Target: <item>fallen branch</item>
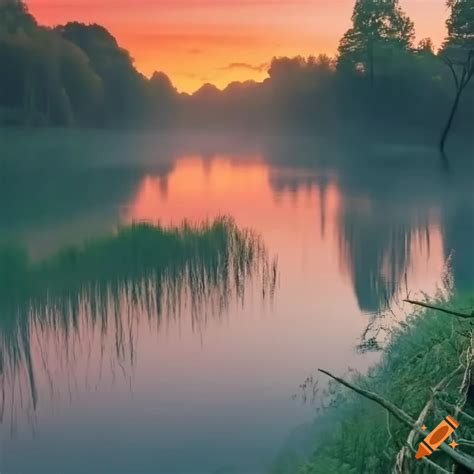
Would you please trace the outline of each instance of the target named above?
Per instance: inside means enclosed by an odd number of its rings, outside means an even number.
[[[429,432],[426,432],[416,425],[415,420],[404,411],[388,400],[374,392],[368,391],[330,373],[322,369],[317,369],[322,373],[328,376],[344,386],[364,397],[373,401],[392,413],[393,416],[409,427],[415,430],[422,436],[427,436]],[[456,451],[444,443],[438,449],[442,451],[457,464],[473,472],[474,472],[474,458]]]
[[[352,384],[322,369],[318,369],[318,371],[328,376],[343,385],[361,395],[377,403],[392,413],[392,415],[400,421],[412,427],[416,427],[422,435],[428,435],[419,428],[415,426],[415,421],[405,412],[399,408],[394,404],[374,392],[368,391]]]
[[[440,307],[435,306],[422,302],[412,300],[408,299],[405,299],[404,301],[411,304],[441,312],[452,315],[462,318],[467,319],[474,319],[474,311],[473,311],[469,314],[461,312],[455,311]]]

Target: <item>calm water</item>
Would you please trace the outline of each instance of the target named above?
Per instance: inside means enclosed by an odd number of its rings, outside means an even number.
[[[232,216],[239,227],[257,231],[265,245],[269,259],[278,258],[278,279],[274,297],[263,298],[258,278],[246,281],[244,298],[231,297],[219,311],[206,303],[198,308],[197,321],[183,289],[181,309],[157,324],[138,306],[117,351],[117,325],[93,325],[82,306],[75,327],[53,324],[54,317],[46,318],[42,324],[25,323],[29,335],[17,348],[17,354],[29,354],[30,364],[12,364],[13,353],[2,350],[0,373],[1,381],[2,445],[0,468],[2,474],[75,473],[251,474],[265,472],[294,428],[313,418],[313,408],[292,399],[302,381],[320,366],[342,374],[350,367],[365,370],[377,357],[357,354],[355,348],[372,314],[384,308],[387,300],[400,316],[406,308],[398,302],[407,295],[433,294],[442,284],[447,258],[451,256],[448,272],[460,290],[472,288],[474,263],[473,236],[474,208],[472,159],[463,151],[454,156],[449,170],[442,166],[434,152],[424,147],[378,146],[333,146],[312,140],[229,136],[125,134],[100,132],[3,132],[0,165],[0,243],[27,249],[32,263],[41,263],[71,244],[79,244],[93,237],[112,235],[120,225],[142,220],[174,225],[185,219],[197,223],[222,215]]]

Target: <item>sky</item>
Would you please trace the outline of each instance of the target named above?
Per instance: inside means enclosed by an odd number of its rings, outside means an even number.
[[[54,25],[73,20],[104,25],[131,54],[139,71],[149,77],[155,70],[166,72],[179,91],[192,92],[205,83],[212,83],[221,88],[233,81],[262,80],[267,76],[266,71],[269,63],[274,56],[316,55],[322,53],[334,55],[337,49],[338,41],[350,25],[354,0],[26,0],[30,10],[41,24]],[[415,23],[418,39],[430,36],[436,45],[440,44],[445,34],[445,22],[447,15],[445,0],[401,0],[400,4]]]

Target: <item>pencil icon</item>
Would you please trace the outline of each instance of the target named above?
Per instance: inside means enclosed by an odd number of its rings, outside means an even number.
[[[459,424],[452,416],[448,415],[431,433],[422,440],[419,446],[418,450],[416,454],[416,459],[420,459],[426,456],[430,456],[454,431],[458,428]]]

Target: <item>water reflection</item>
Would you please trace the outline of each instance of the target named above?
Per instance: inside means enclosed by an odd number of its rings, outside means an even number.
[[[167,176],[168,192],[165,197],[161,190],[161,179],[150,175],[144,177],[134,197],[124,211],[124,218],[128,221],[159,218],[170,222],[179,215],[197,219],[216,214],[223,208],[248,225],[259,227],[266,236],[273,231],[257,213],[275,206],[275,211],[282,222],[292,221],[287,212],[297,212],[300,207],[314,208],[316,212],[313,217],[319,228],[319,240],[313,242],[315,249],[323,250],[323,242],[337,243],[335,254],[340,265],[340,274],[349,276],[360,309],[367,313],[376,313],[382,310],[395,298],[399,300],[411,290],[421,271],[431,280],[425,287],[432,289],[440,278],[443,266],[452,249],[443,248],[441,226],[442,200],[435,196],[421,196],[413,189],[402,190],[418,200],[408,201],[405,196],[398,198],[386,193],[387,188],[365,186],[353,189],[353,182],[345,183],[345,177],[332,168],[273,167],[259,157],[233,157],[219,155],[208,161],[195,156],[178,159],[178,166]],[[285,210],[285,199],[292,201],[293,210]],[[251,203],[258,203],[262,210],[256,209]],[[326,228],[328,223],[334,227],[330,231]],[[287,241],[288,247],[295,244]]]
[[[165,228],[148,224],[136,224],[121,229],[113,236],[87,242],[79,247],[70,247],[40,262],[31,262],[25,251],[12,247],[0,247],[0,350],[1,420],[7,412],[10,417],[10,425],[15,428],[18,405],[33,420],[38,401],[36,370],[43,370],[47,378],[51,397],[57,392],[56,379],[65,378],[70,391],[72,382],[77,376],[76,363],[88,352],[87,363],[103,369],[103,364],[110,364],[114,379],[116,371],[129,378],[136,356],[138,326],[144,323],[158,331],[163,324],[181,318],[181,308],[189,306],[191,330],[201,332],[210,316],[220,316],[233,299],[243,303],[248,280],[260,279],[259,287],[264,298],[273,296],[277,277],[276,261],[270,262],[261,239],[250,231],[240,230],[229,218],[220,218],[211,223],[194,226],[185,223],[179,227]]]
[[[431,256],[431,240],[435,239],[439,222],[436,217],[428,215],[418,221],[413,215],[411,209],[407,209],[401,217],[394,219],[394,209],[387,208],[381,203],[375,203],[367,199],[353,199],[344,203],[344,209],[341,218],[341,252],[351,278],[360,309],[368,313],[375,313],[384,309],[397,294],[399,289],[407,294],[409,290],[407,275],[413,256],[422,255],[428,260]],[[443,256],[438,253],[432,256],[441,261]]]
[[[7,140],[7,153],[0,156],[0,243],[26,248],[28,253],[8,250],[1,261],[11,269],[8,283],[2,282],[0,324],[6,420],[29,416],[37,430],[35,439],[19,431],[5,440],[4,472],[44,473],[125,472],[188,474],[222,472],[264,472],[290,430],[313,416],[310,409],[290,401],[299,383],[320,364],[340,374],[349,366],[363,370],[373,362],[373,354],[356,355],[355,347],[369,319],[366,312],[375,312],[411,291],[433,293],[441,283],[446,258],[453,253],[451,269],[458,288],[468,288],[474,281],[472,159],[455,158],[448,177],[430,151],[399,147],[371,148],[328,145],[311,139],[137,134],[69,131],[51,138],[46,131]],[[279,285],[274,304],[261,306],[262,278],[272,276],[271,263],[260,264],[259,277],[244,281],[245,272],[233,272],[223,263],[233,259],[227,238],[208,239],[203,232],[182,246],[166,245],[162,265],[142,251],[138,267],[131,264],[137,248],[110,237],[105,248],[92,252],[83,242],[99,235],[111,235],[118,226],[139,221],[159,222],[165,227],[187,220],[194,226],[220,215],[231,215],[239,229],[250,228],[262,236],[268,255],[278,255]],[[245,286],[245,302],[237,297]]]

